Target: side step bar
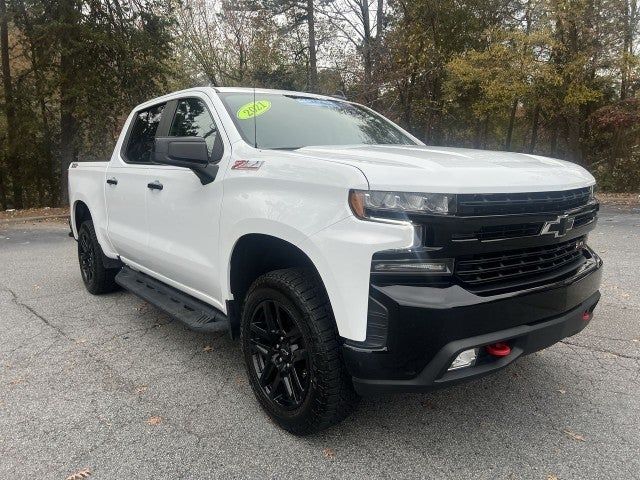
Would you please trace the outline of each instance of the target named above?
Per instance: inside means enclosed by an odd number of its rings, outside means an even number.
[[[135,271],[127,266],[123,266],[122,270],[116,275],[115,280],[122,287],[146,301],[162,310],[175,319],[183,323],[192,330],[205,333],[225,331],[230,329],[230,323],[227,316],[215,308],[197,299],[143,273]]]

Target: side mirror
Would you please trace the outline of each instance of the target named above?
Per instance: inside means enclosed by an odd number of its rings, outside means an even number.
[[[203,137],[157,137],[154,142],[153,157],[153,163],[188,168],[192,170],[198,177],[203,185],[213,182],[216,177],[218,169],[218,165],[209,163],[209,159],[206,142]]]

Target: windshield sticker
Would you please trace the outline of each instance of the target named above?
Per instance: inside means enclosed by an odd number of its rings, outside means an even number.
[[[241,106],[237,111],[236,115],[238,119],[243,120],[250,119],[257,116],[261,115],[268,111],[271,107],[271,102],[268,100],[256,100],[258,101],[248,103]]]

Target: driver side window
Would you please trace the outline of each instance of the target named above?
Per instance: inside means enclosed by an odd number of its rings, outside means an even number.
[[[215,152],[222,151],[222,141],[216,125],[204,102],[196,98],[188,98],[179,100],[170,130],[169,136],[174,137],[202,137],[206,141],[209,158],[220,158]]]

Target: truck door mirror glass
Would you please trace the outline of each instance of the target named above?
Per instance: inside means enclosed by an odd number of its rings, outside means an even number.
[[[191,169],[198,177],[203,185],[210,183],[214,180],[219,166],[209,163],[209,156],[205,139],[201,137],[156,137],[154,144],[153,155],[153,161],[157,164],[176,166]]]

